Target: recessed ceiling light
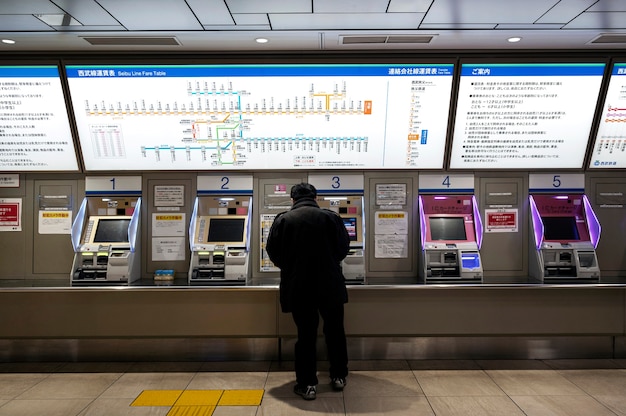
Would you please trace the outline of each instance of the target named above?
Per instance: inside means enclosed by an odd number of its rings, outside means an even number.
[[[257,38],[254,40],[258,43],[265,44],[263,43],[267,43],[270,41],[266,38]]]
[[[2,43],[7,44],[14,44],[17,42],[11,39],[2,39]]]
[[[520,37],[511,37],[506,40],[511,43],[516,43],[520,41],[521,41],[522,38]]]

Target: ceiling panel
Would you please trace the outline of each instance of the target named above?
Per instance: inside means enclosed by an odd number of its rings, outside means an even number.
[[[370,0],[366,1],[358,0],[314,0],[313,5],[313,9],[314,13],[386,13],[389,0]]]
[[[566,29],[584,29],[588,28],[601,29],[619,28],[624,29],[626,28],[626,12],[588,12],[580,15],[563,27]]]
[[[32,15],[4,15],[0,14],[0,27],[2,31],[46,31],[53,30],[52,28]]]
[[[203,27],[208,31],[220,31],[224,34],[226,34],[230,31],[244,31],[248,32],[259,31],[271,31],[272,27],[268,24],[262,25],[237,25],[233,24],[228,26],[224,25],[207,25]],[[261,33],[253,34],[248,35],[252,38],[263,35]],[[196,35],[198,38],[203,36]],[[207,37],[206,33],[202,35]],[[264,38],[267,36],[263,34]]]
[[[265,0],[261,1],[257,0],[225,0],[226,3],[230,12],[234,14],[247,13],[312,13],[313,11],[312,0]]]
[[[53,3],[47,0],[0,0],[0,14],[48,14],[63,13],[63,11]],[[3,31],[6,28],[2,27]]]
[[[420,13],[391,14],[387,13],[353,13],[349,14],[270,14],[270,20],[273,30],[329,30],[344,29],[349,30],[392,29],[416,29],[424,15]]]
[[[543,15],[537,21],[537,23],[558,23],[565,24],[575,18],[595,3],[598,0],[569,0],[565,1],[561,1]]]
[[[187,0],[187,2],[202,25],[233,25],[234,22],[230,13],[223,0]]]
[[[92,0],[83,0],[79,1],[71,0],[55,0],[56,4],[66,13],[70,15],[84,26],[118,26],[117,30],[122,29],[119,27],[120,23],[96,2]]]
[[[603,11],[610,12],[619,12],[626,11],[626,2],[622,0],[600,0],[596,3],[590,7],[588,11],[593,12],[599,12]]]
[[[269,26],[269,22],[267,14],[262,14],[233,14],[233,17],[237,25],[265,25]]]
[[[187,5],[184,0],[98,0],[103,7],[119,20],[122,25],[129,30],[203,30],[202,26]]]
[[[0,0],[0,38],[16,39],[16,44],[0,44],[0,54],[27,51],[163,51],[169,54],[171,50],[197,52],[223,51],[380,50],[416,49],[432,51],[440,49],[541,49],[626,50],[626,43],[589,43],[604,33],[625,35],[619,39],[626,39],[626,0],[294,0]],[[386,36],[405,35],[437,35],[429,44],[342,44],[339,36],[369,36],[378,33]],[[127,37],[176,37],[181,45],[146,46],[110,45],[92,45],[83,40],[84,36]],[[503,44],[508,36],[522,36],[522,41],[516,44]],[[258,36],[270,39],[268,44],[260,45],[253,42]],[[48,25],[34,15],[51,15]],[[63,25],[68,17],[83,25]]]
[[[418,13],[416,12],[426,13],[433,2],[433,0],[390,0],[389,5],[387,11],[391,13]]]
[[[442,23],[453,24],[508,23],[533,23],[559,1],[557,0],[535,0],[513,1],[491,0],[471,0],[467,1],[455,0],[437,0],[429,10],[423,23],[432,24]]]

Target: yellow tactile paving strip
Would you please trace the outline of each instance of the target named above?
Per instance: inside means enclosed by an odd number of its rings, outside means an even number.
[[[172,407],[166,416],[211,416],[217,406],[260,406],[263,395],[265,390],[144,390],[131,404],[131,406],[168,406]]]

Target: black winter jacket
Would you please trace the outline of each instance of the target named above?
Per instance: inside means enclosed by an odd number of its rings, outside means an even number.
[[[339,215],[329,210],[321,209],[313,198],[303,198],[296,201],[290,211],[279,214],[275,219],[269,233],[266,245],[266,250],[274,265],[280,268],[280,298],[282,312],[291,312],[295,306],[302,305],[312,306],[325,305],[334,305],[346,303],[348,299],[341,263],[349,251],[349,237],[342,220]]]

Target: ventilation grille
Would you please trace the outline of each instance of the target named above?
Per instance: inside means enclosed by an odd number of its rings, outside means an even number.
[[[93,45],[118,46],[179,46],[180,44],[175,37],[83,37],[83,39]]]
[[[365,44],[426,44],[431,42],[435,35],[403,36],[386,36],[346,36],[342,37],[342,44],[346,45]]]
[[[621,44],[626,43],[626,34],[603,34],[605,35],[601,35],[590,42],[593,44]]]

